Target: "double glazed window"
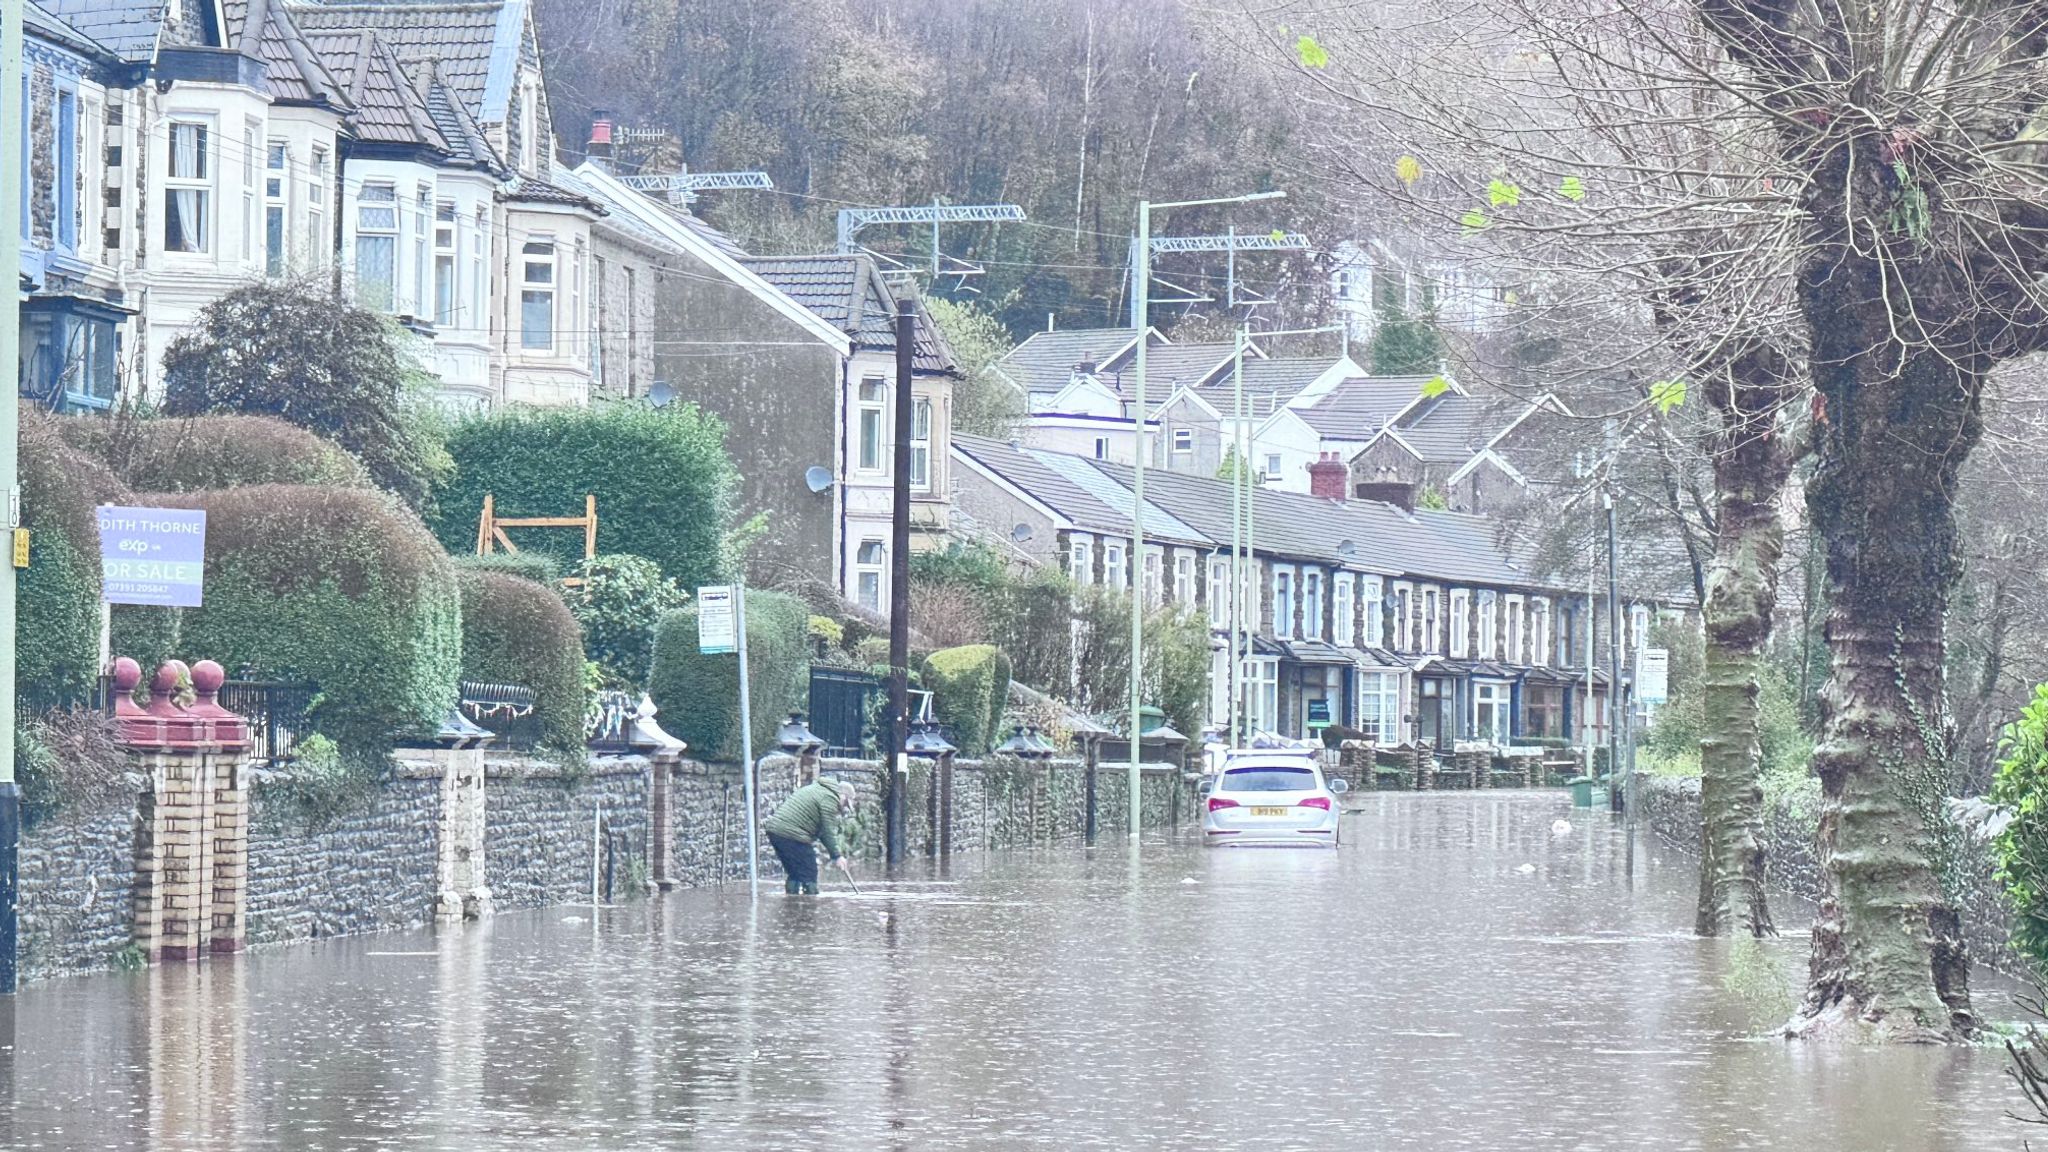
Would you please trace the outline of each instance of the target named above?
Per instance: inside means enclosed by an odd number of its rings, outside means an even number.
[[[1129,589],[1129,573],[1127,565],[1126,546],[1120,543],[1105,542],[1103,555],[1104,585],[1119,590]]]
[[[1333,641],[1340,646],[1352,646],[1355,642],[1355,577],[1347,573],[1340,573],[1333,578],[1333,606],[1335,619],[1333,633]]]
[[[1385,643],[1384,630],[1383,585],[1380,577],[1366,577],[1363,583],[1364,644],[1377,648]]]
[[[1510,686],[1505,683],[1474,681],[1474,713],[1473,738],[1499,745],[1507,744],[1509,732],[1509,716]]]
[[[879,539],[866,539],[861,542],[857,551],[855,565],[857,603],[871,611],[881,611],[882,602],[883,574],[886,562],[886,548]]]
[[[1450,631],[1449,654],[1455,658],[1464,658],[1468,652],[1468,639],[1470,628],[1470,591],[1460,589],[1449,592],[1449,605]]]
[[[1207,597],[1209,619],[1215,627],[1227,629],[1233,627],[1231,612],[1231,562],[1228,558],[1214,557],[1209,561]]]
[[[1148,604],[1157,605],[1161,603],[1164,596],[1164,558],[1162,549],[1149,547],[1145,549],[1143,570],[1144,582],[1144,596]]]
[[[1494,660],[1497,647],[1498,603],[1496,594],[1490,591],[1481,591],[1479,595],[1478,618],[1478,659]]]
[[[1311,571],[1302,576],[1303,606],[1303,634],[1307,639],[1320,640],[1323,635],[1323,573]]]
[[[287,195],[288,190],[289,148],[284,141],[269,141],[266,152],[264,179],[264,259],[266,275],[273,277],[283,276],[288,266]]]
[[[449,201],[439,201],[435,207],[434,240],[434,319],[437,325],[451,325],[455,320],[457,292],[458,245],[456,205]]]
[[[931,490],[932,415],[931,400],[923,398],[913,400],[911,439],[910,482],[913,490],[927,492]]]
[[[1550,606],[1547,599],[1539,598],[1532,602],[1531,621],[1534,645],[1533,663],[1540,666],[1549,664],[1552,636]]]
[[[551,351],[555,348],[556,264],[556,247],[552,241],[536,240],[526,242],[522,247],[521,346],[528,350]]]
[[[1091,542],[1084,538],[1073,538],[1069,545],[1069,577],[1075,585],[1087,585],[1093,583],[1093,551]]]
[[[1173,599],[1177,604],[1189,609],[1193,608],[1196,602],[1196,571],[1194,555],[1184,552],[1176,554],[1174,562],[1174,590]]]
[[[398,209],[395,186],[387,183],[365,183],[358,194],[355,251],[355,273],[358,303],[367,308],[389,312],[395,305]]]
[[[326,234],[325,209],[328,203],[328,151],[316,146],[311,151],[308,168],[307,193],[308,233],[310,240],[308,267],[316,270],[325,266],[334,241]]]
[[[164,246],[167,252],[206,253],[212,250],[211,221],[212,166],[210,162],[211,136],[210,124],[193,121],[173,121],[169,126],[169,154],[165,182]]]
[[[1358,693],[1357,727],[1371,740],[1384,744],[1399,743],[1400,700],[1399,696],[1400,674],[1392,672],[1360,672],[1357,677]]]
[[[883,425],[887,393],[887,384],[880,377],[866,377],[859,383],[858,416],[857,467],[865,471],[880,471],[884,468]]]
[[[1295,597],[1294,574],[1290,569],[1275,568],[1273,574],[1272,608],[1273,612],[1273,635],[1281,639],[1292,638],[1295,612]]]

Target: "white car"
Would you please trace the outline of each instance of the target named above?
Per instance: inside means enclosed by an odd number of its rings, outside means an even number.
[[[1211,845],[1248,846],[1292,845],[1336,848],[1340,842],[1340,807],[1337,797],[1349,787],[1343,779],[1326,779],[1314,755],[1276,751],[1232,752],[1225,760],[1222,771],[1206,784],[1202,806],[1204,842]]]

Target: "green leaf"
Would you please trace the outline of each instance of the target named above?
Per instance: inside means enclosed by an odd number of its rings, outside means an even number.
[[[1586,192],[1583,181],[1578,176],[1566,176],[1560,181],[1559,194],[1569,201],[1578,202],[1584,199]]]
[[[1496,177],[1488,185],[1488,200],[1493,207],[1511,207],[1517,205],[1521,197],[1521,190],[1516,184]]]
[[[1286,234],[1282,229],[1274,228],[1269,235],[1270,239],[1277,243],[1286,241]]]
[[[1312,36],[1304,34],[1296,40],[1296,51],[1300,64],[1305,68],[1322,69],[1327,67],[1329,60],[1328,52]]]
[[[1460,222],[1467,233],[1480,231],[1490,226],[1490,221],[1484,211],[1476,208],[1467,211],[1460,218]]]
[[[1395,163],[1395,173],[1404,186],[1411,186],[1422,176],[1422,168],[1418,159],[1411,155],[1404,154]]]
[[[1425,398],[1432,398],[1442,395],[1449,390],[1450,385],[1449,380],[1444,376],[1439,374],[1432,376],[1424,382],[1421,388],[1421,395]]]
[[[1663,413],[1668,413],[1673,409],[1682,405],[1686,399],[1687,383],[1682,379],[1654,381],[1649,388],[1649,400]]]

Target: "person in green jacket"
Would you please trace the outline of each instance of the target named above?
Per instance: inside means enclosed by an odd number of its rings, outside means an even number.
[[[816,895],[818,891],[817,859],[812,846],[813,839],[822,844],[836,868],[847,867],[837,839],[838,820],[852,811],[856,793],[853,784],[824,776],[797,789],[775,809],[762,826],[786,873],[785,890],[790,894]]]

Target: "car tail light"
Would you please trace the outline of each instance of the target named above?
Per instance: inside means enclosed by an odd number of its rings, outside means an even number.
[[[1219,797],[1211,797],[1208,801],[1208,810],[1213,812],[1224,809],[1240,807],[1236,801]]]
[[[1331,810],[1331,803],[1328,798],[1319,796],[1305,799],[1299,802],[1298,806],[1303,807],[1315,808],[1327,811]]]

